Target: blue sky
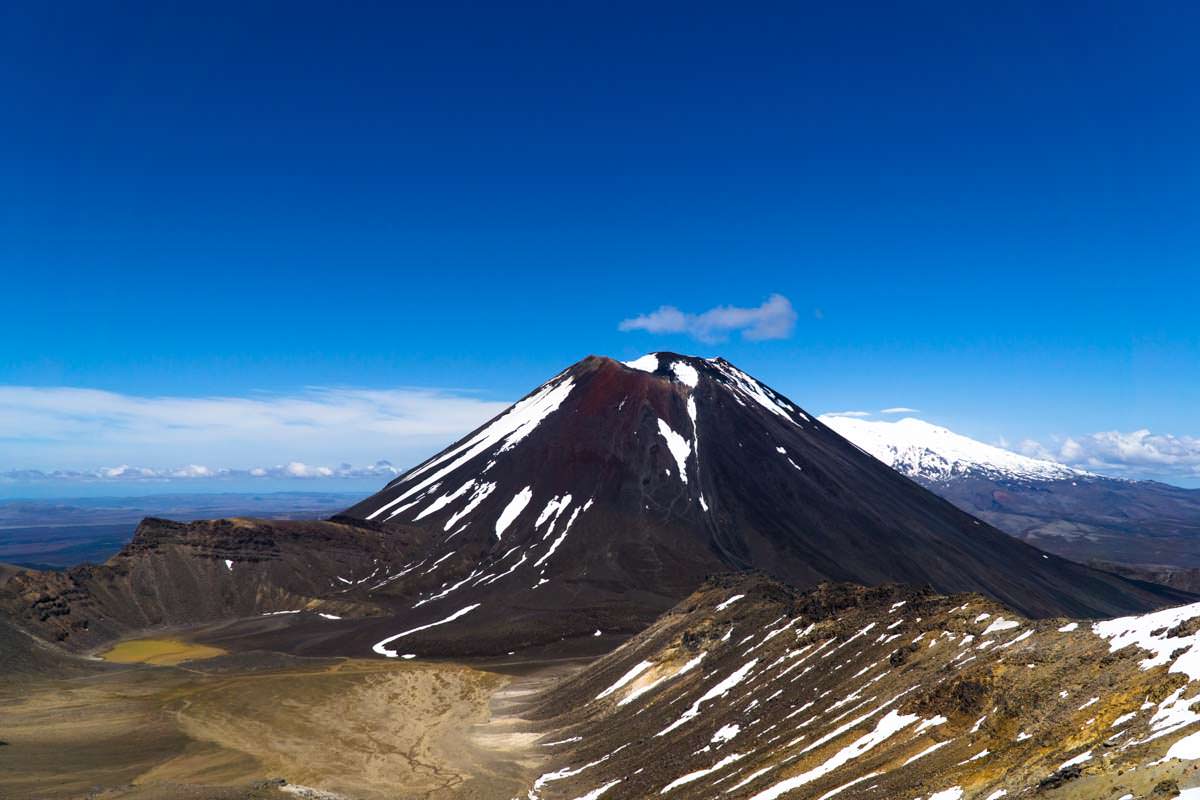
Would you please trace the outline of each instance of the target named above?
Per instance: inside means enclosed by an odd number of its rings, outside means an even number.
[[[1200,276],[1200,111],[1193,100],[1200,12],[1193,4],[1006,4],[824,5],[616,4],[473,5],[135,4],[16,4],[1,10],[0,271],[0,469],[85,470],[128,463],[157,468],[406,463],[589,352],[628,358],[653,349],[724,355],[814,412],[912,406],[926,418],[987,441],[1054,443],[1115,430],[1173,437],[1181,458],[1147,468],[1158,477],[1193,485],[1200,474]],[[778,293],[797,315],[789,335],[766,339],[618,329],[620,323],[668,305],[695,315],[719,306],[756,307]],[[246,405],[297,432],[259,437],[219,418]],[[378,428],[377,410],[426,430]],[[299,404],[307,415],[299,425],[271,409]],[[169,422],[173,411],[212,421]],[[182,426],[201,431],[192,439],[171,437]]]

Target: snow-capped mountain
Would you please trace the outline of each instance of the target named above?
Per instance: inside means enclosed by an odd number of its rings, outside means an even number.
[[[984,477],[1017,480],[1067,480],[1090,474],[1052,461],[1032,458],[972,439],[947,429],[916,418],[905,418],[893,421],[873,420],[837,415],[821,415],[821,421],[868,453],[907,476],[932,481],[945,481],[965,477]]]
[[[1198,586],[1196,570],[1200,568],[1200,491],[1151,482],[1107,477],[1007,451],[915,418],[881,421],[835,415],[821,415],[820,420],[865,451],[964,510],[1033,545],[1080,563],[1093,563],[1127,574],[1193,591]]]

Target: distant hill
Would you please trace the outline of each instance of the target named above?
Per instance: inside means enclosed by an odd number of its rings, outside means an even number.
[[[274,492],[270,493],[188,493],[127,497],[78,497],[51,499],[0,501],[0,560],[37,569],[62,569],[85,563],[102,564],[131,540],[138,522],[147,517],[167,518],[179,521],[237,516],[273,519],[319,519],[335,513],[356,496],[329,492]]]

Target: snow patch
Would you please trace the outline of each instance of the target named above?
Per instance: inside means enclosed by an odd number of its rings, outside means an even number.
[[[1196,760],[1200,759],[1200,732],[1198,732],[1182,738],[1171,745],[1165,755],[1165,759],[1177,758],[1183,760]]]
[[[555,521],[570,504],[573,496],[569,493],[560,498],[556,496],[551,499],[540,514],[535,522],[534,527],[539,528],[548,520],[553,516]]]
[[[794,424],[800,425],[792,416],[793,412],[807,421],[808,418],[776,394],[753,378],[722,359],[715,359],[710,362],[725,376],[731,381],[736,392],[740,393],[758,404],[770,412]]]
[[[617,706],[624,706],[634,701],[639,697],[652,691],[662,684],[689,672],[701,663],[706,656],[706,652],[702,652],[687,662],[674,672],[659,678],[644,686],[635,689],[619,702]]]
[[[450,503],[464,494],[474,486],[475,480],[469,480],[457,489],[438,498],[423,510],[415,516],[414,521],[418,521],[440,510]]]
[[[716,606],[715,610],[719,612],[724,610],[739,600],[746,596],[743,594],[736,594]]]
[[[951,744],[953,740],[948,740],[944,741],[938,742],[928,747],[906,760],[901,766],[906,766],[938,750],[947,745]]]
[[[659,432],[666,441],[669,450],[677,463],[680,478],[683,483],[687,483],[686,461],[691,451],[690,443],[677,433],[663,420],[659,417],[658,422]]]
[[[980,635],[985,636],[995,632],[1000,632],[1018,627],[1020,623],[1013,620],[1007,620],[1002,617],[998,617],[995,621],[990,624]]]
[[[622,782],[622,779],[615,779],[574,799],[577,800],[597,800],[611,788]]]
[[[641,674],[654,665],[653,662],[646,661],[642,661],[629,670],[613,684],[601,692],[595,699],[599,700],[612,694],[625,686],[635,679]]]
[[[740,726],[734,722],[723,726],[716,731],[710,740],[711,744],[718,744],[726,742],[732,739],[738,735],[740,731]]]
[[[581,512],[587,511],[593,503],[593,499],[589,499],[584,505],[575,509],[558,538],[553,542],[547,552],[534,562],[533,566],[538,567],[542,565],[546,560],[550,558],[559,547]],[[553,529],[553,522],[547,536]]]
[[[716,698],[723,697],[731,690],[744,680],[749,672],[758,663],[758,659],[752,659],[709,690],[697,700],[674,722],[666,728],[659,732],[656,736],[663,736],[699,715],[701,706],[705,703]]]
[[[657,353],[650,353],[633,360],[624,362],[624,365],[633,369],[653,373],[659,369],[660,361]]]
[[[961,800],[963,797],[963,790],[958,786],[934,793],[930,796],[929,800]]]
[[[732,754],[722,759],[711,767],[693,772],[676,779],[660,790],[660,794],[665,794],[678,787],[694,781],[714,773],[735,762],[745,757],[745,754]]]
[[[495,524],[495,532],[497,539],[501,538],[503,533],[528,505],[532,498],[532,491],[531,486],[526,486],[516,494],[502,511]]]
[[[1169,672],[1179,672],[1187,675],[1190,681],[1200,680],[1200,632],[1188,636],[1174,637],[1168,635],[1175,626],[1200,616],[1200,602],[1138,616],[1125,617],[1093,623],[1092,630],[1095,634],[1109,641],[1110,653],[1134,645],[1152,654],[1140,663],[1141,670],[1147,670],[1171,661],[1171,654],[1179,650],[1184,651],[1172,661]]]
[[[397,652],[385,646],[398,639],[403,638],[415,633],[452,622],[478,608],[481,604],[476,603],[465,607],[455,612],[442,620],[413,628],[384,639],[374,645],[372,650],[378,654],[391,658],[397,657]]]
[[[673,362],[671,368],[676,378],[681,382],[693,388],[698,385],[699,375],[695,368],[685,362]]]
[[[444,525],[443,530],[448,531],[460,520],[469,514],[485,499],[493,492],[497,485],[494,481],[477,485],[471,495],[466,505],[448,519]]]

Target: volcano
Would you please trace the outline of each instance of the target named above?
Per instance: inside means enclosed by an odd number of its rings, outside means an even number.
[[[404,579],[381,590],[410,600],[395,638],[374,644],[379,654],[472,630],[471,641],[518,642],[640,628],[715,572],[756,571],[801,588],[832,580],[871,585],[893,582],[930,586],[941,592],[980,591],[1029,616],[1107,616],[1187,601],[1190,596],[1094,570],[1031,547],[970,516],[865,453],[791,401],[722,358],[704,359],[662,352],[624,363],[594,355],[568,368],[479,429],[349,509],[337,519],[414,530],[424,549],[403,566]]]

